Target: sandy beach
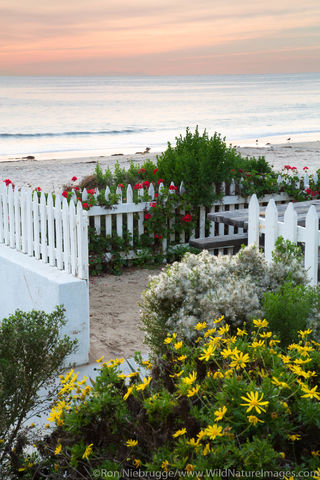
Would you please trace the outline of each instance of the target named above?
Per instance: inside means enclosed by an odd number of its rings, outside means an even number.
[[[150,153],[144,155],[136,154],[88,157],[75,158],[55,159],[54,156],[43,159],[24,159],[18,158],[0,161],[0,178],[4,179],[9,178],[19,187],[23,186],[40,187],[46,191],[54,191],[60,188],[65,184],[70,183],[72,176],[77,176],[79,180],[84,177],[93,173],[98,161],[104,170],[108,165],[112,169],[117,160],[122,167],[129,167],[131,161],[137,164],[144,162],[147,158],[156,161],[156,157],[160,152]],[[310,171],[313,172],[320,168],[320,141],[311,141],[309,142],[302,142],[279,144],[272,144],[261,147],[239,147],[238,150],[243,156],[264,156],[268,162],[272,164],[276,170],[281,170],[285,164],[289,164],[296,167],[301,171],[304,166],[308,166]]]

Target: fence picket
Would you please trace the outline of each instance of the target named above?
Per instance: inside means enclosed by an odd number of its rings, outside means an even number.
[[[47,199],[47,209],[48,231],[48,245],[49,263],[51,266],[55,266],[55,251],[54,224],[54,219],[53,200],[52,195],[53,194],[49,193]],[[71,202],[72,206],[73,202]]]
[[[284,217],[284,228],[283,235],[284,239],[286,239],[292,242],[297,242],[297,213],[294,208],[294,206],[292,202],[290,202],[285,212]]]
[[[4,183],[3,183],[1,184],[0,185],[0,243],[3,243],[4,239],[4,231],[3,227],[4,223],[3,216],[3,191]]]
[[[48,253],[47,244],[47,215],[46,200],[44,192],[41,193],[40,202],[40,224],[41,246],[41,250],[42,260],[44,263],[48,263],[48,258],[47,251]]]
[[[54,211],[55,225],[56,247],[56,253],[57,267],[59,270],[63,270],[62,239],[62,220],[61,201],[59,197],[56,197]],[[71,198],[71,203],[75,203],[72,200]]]
[[[130,211],[127,215],[127,228],[130,235],[130,239],[129,242],[132,247],[133,244],[133,235],[134,231],[133,226],[133,213],[130,213]],[[133,193],[131,185],[129,184],[127,188],[126,195],[127,204],[128,203],[133,203]],[[150,189],[151,185],[153,187],[152,183],[149,188],[149,195],[150,193]]]
[[[33,256],[33,228],[32,207],[32,192],[30,188],[28,188],[26,192],[26,202],[27,222],[26,221],[27,229],[27,252],[29,256]]]
[[[3,218],[4,226],[3,224],[4,237],[4,241],[7,246],[9,243],[9,230],[8,215],[9,217],[8,208],[8,199],[7,188],[4,183],[2,185],[3,209]]]
[[[123,215],[122,213],[118,213],[117,215],[116,213],[116,230],[117,234],[119,237],[123,237]],[[118,203],[121,204],[122,202],[122,191],[121,187],[118,186],[116,190],[116,193],[119,197]]]
[[[26,192],[24,188],[22,188],[21,191],[21,221],[22,241],[22,251],[23,253],[27,253],[27,221],[26,196]]]
[[[318,228],[319,224],[319,220],[314,204],[309,209],[306,218],[306,222],[305,253],[305,267],[311,285],[316,285],[318,280],[318,260],[319,238],[319,233]]]
[[[76,217],[75,206],[73,202],[71,202],[69,206],[69,216],[70,238],[70,247],[71,269],[71,273],[76,276],[77,270],[77,248],[76,227]]]
[[[15,247],[17,251],[21,251],[21,226],[20,199],[20,193],[16,188],[14,191],[14,205],[15,227]],[[1,229],[2,227],[2,222],[1,215],[0,213],[0,217]],[[1,198],[0,200],[0,206],[1,204]],[[2,240],[0,237],[0,241]]]
[[[248,214],[248,245],[259,245],[259,216],[260,208],[257,196],[255,194],[251,197],[248,208],[249,209]]]
[[[67,273],[71,273],[71,269],[70,246],[70,232],[69,215],[69,211],[68,204],[66,198],[63,198],[62,203],[62,228],[63,232],[64,262],[64,268]]]
[[[76,221],[77,219],[77,239],[78,261],[78,276],[80,279],[84,279],[88,278],[88,250],[87,245],[88,241],[87,234],[87,221],[86,212],[83,211],[82,204],[79,202],[77,206]]]
[[[272,259],[272,255],[278,235],[278,213],[275,201],[271,199],[268,204],[265,214],[266,223],[265,232],[265,258],[269,263]]]
[[[12,184],[9,184],[8,188],[8,192],[9,216],[9,230],[10,246],[11,248],[15,248],[15,227],[14,208],[14,204],[13,191]]]
[[[34,255],[36,259],[40,259],[40,233],[39,226],[40,228],[39,219],[39,201],[37,192],[34,192],[33,197],[32,207],[33,213],[34,238]]]

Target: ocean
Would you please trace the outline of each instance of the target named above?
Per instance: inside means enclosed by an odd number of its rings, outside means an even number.
[[[300,74],[220,75],[200,76],[154,76],[60,77],[0,76],[0,158],[15,158],[28,155],[38,155],[44,157],[50,153],[57,157],[83,156],[93,154],[133,153],[150,147],[152,151],[160,151],[165,149],[168,141],[174,144],[176,136],[184,135],[186,126],[193,130],[198,125],[200,131],[206,130],[210,136],[216,131],[229,141],[241,145],[264,145],[266,141],[277,143],[286,142],[288,137],[293,141],[304,136],[314,140],[320,139],[320,73]]]

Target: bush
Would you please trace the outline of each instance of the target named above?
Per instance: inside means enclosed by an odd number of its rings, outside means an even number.
[[[240,170],[245,171],[253,170],[260,173],[270,173],[272,169],[262,156],[258,160],[244,158],[237,152],[235,147],[227,146],[224,139],[216,132],[213,137],[209,137],[205,130],[201,136],[197,127],[194,134],[187,128],[185,137],[180,136],[176,138],[176,144],[173,148],[169,142],[168,147],[166,151],[159,156],[157,160],[157,165],[159,169],[159,175],[169,182],[174,181],[175,185],[179,185],[183,181],[187,192],[190,203],[194,206],[204,205],[209,207],[217,197],[215,192],[212,187],[212,183],[230,182],[233,177],[232,169],[235,173]]]
[[[75,348],[75,341],[71,341],[68,337],[59,338],[59,330],[66,322],[63,308],[57,307],[52,314],[47,314],[41,311],[24,312],[17,310],[14,315],[2,320],[0,327],[0,464],[3,472],[9,461],[15,464],[24,444],[24,435],[19,432],[31,409],[33,417],[45,404],[46,398],[40,395],[39,390],[43,387],[47,387],[53,382],[65,359]]]
[[[294,286],[291,281],[287,281],[277,292],[267,292],[263,299],[262,306],[264,314],[269,321],[271,329],[280,336],[283,345],[287,345],[293,341],[297,341],[297,331],[312,328],[314,338],[320,339],[320,291],[319,287],[312,288],[301,285]]]
[[[246,321],[262,315],[261,302],[265,291],[277,291],[290,275],[293,285],[306,283],[306,273],[301,266],[300,262],[293,256],[282,262],[282,253],[278,251],[277,260],[268,265],[262,253],[255,247],[247,247],[234,256],[223,256],[215,257],[205,251],[196,256],[188,253],[180,263],[175,263],[157,276],[152,277],[143,296],[141,319],[146,336],[145,340],[154,354],[161,354],[164,349],[163,341],[167,333],[176,331],[184,342],[192,342],[197,334],[193,327],[198,323],[223,315],[231,325],[234,331]]]
[[[320,344],[308,341],[308,332],[300,332],[299,342],[289,346],[287,350],[281,350],[277,337],[267,329],[267,320],[253,320],[252,331],[238,328],[236,336],[231,336],[229,324],[222,326],[221,319],[209,318],[208,322],[198,323],[194,329],[203,335],[188,346],[174,333],[165,338],[165,359],[152,365],[147,361],[141,363],[149,372],[144,378],[139,370],[127,375],[121,373],[119,366],[124,359],[111,360],[103,364],[99,375],[92,387],[86,385],[71,372],[61,379],[61,391],[49,417],[56,425],[55,431],[39,445],[39,456],[36,466],[28,469],[55,478],[106,478],[103,469],[108,472],[118,471],[125,478],[147,476],[145,472],[163,472],[163,478],[170,472],[180,475],[205,473],[209,469],[231,469],[248,472],[261,469],[278,472],[277,478],[282,478],[285,471],[320,471],[319,437],[320,433],[320,408],[319,379],[316,373],[320,360]],[[209,478],[220,478],[219,473],[213,474]]]

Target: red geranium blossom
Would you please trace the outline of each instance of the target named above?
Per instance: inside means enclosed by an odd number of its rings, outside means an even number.
[[[73,181],[73,182],[77,180],[77,177],[75,176],[73,176],[71,180]]]
[[[174,191],[178,190],[177,189],[177,186],[171,185],[169,186],[169,190]]]
[[[160,183],[164,183],[164,179],[159,179],[157,182],[158,185],[160,185]]]
[[[154,237],[156,239],[162,239],[162,235],[160,234],[156,234],[155,232]]]
[[[75,191],[79,191],[81,189],[77,186],[73,187]]]
[[[138,170],[138,174],[144,173],[147,171],[143,168],[141,168]]]
[[[6,185],[7,186],[10,184],[12,184],[12,181],[10,179],[6,179],[3,181]]]
[[[87,192],[88,194],[95,195],[96,194],[96,190],[94,189],[88,189]]]
[[[149,188],[150,184],[150,182],[146,180],[147,181],[145,181],[141,184],[145,187]]]
[[[156,202],[151,202],[150,205],[152,208],[156,208],[157,205]]]
[[[155,193],[154,197],[157,198],[158,198],[159,194],[157,193]]]
[[[243,173],[245,172],[241,169],[239,169],[238,171],[239,173]]]
[[[85,202],[82,204],[82,207],[85,209],[89,209],[91,206],[92,205]]]
[[[157,168],[156,168],[153,170],[153,174],[156,174],[157,173],[159,169]]]
[[[36,189],[35,187],[35,191],[41,192],[42,188],[41,190],[41,187],[37,187]]]
[[[124,186],[121,182],[120,184],[118,184],[119,189],[120,188],[124,188]]]
[[[142,184],[140,183],[136,183],[138,184],[134,185],[134,189],[137,190],[139,190],[143,188]]]
[[[303,168],[304,171],[310,169],[306,166],[304,167]]]
[[[292,170],[297,170],[297,167],[291,167]]]
[[[147,213],[144,215],[144,219],[147,220],[151,218],[151,214]]]
[[[183,222],[187,222],[187,223],[191,221],[192,218],[190,214],[187,214],[183,216],[182,219]]]
[[[68,198],[68,192],[66,191],[65,190],[62,194],[62,195],[64,198]]]
[[[283,168],[283,169],[290,170],[293,168],[289,165],[285,165]]]

